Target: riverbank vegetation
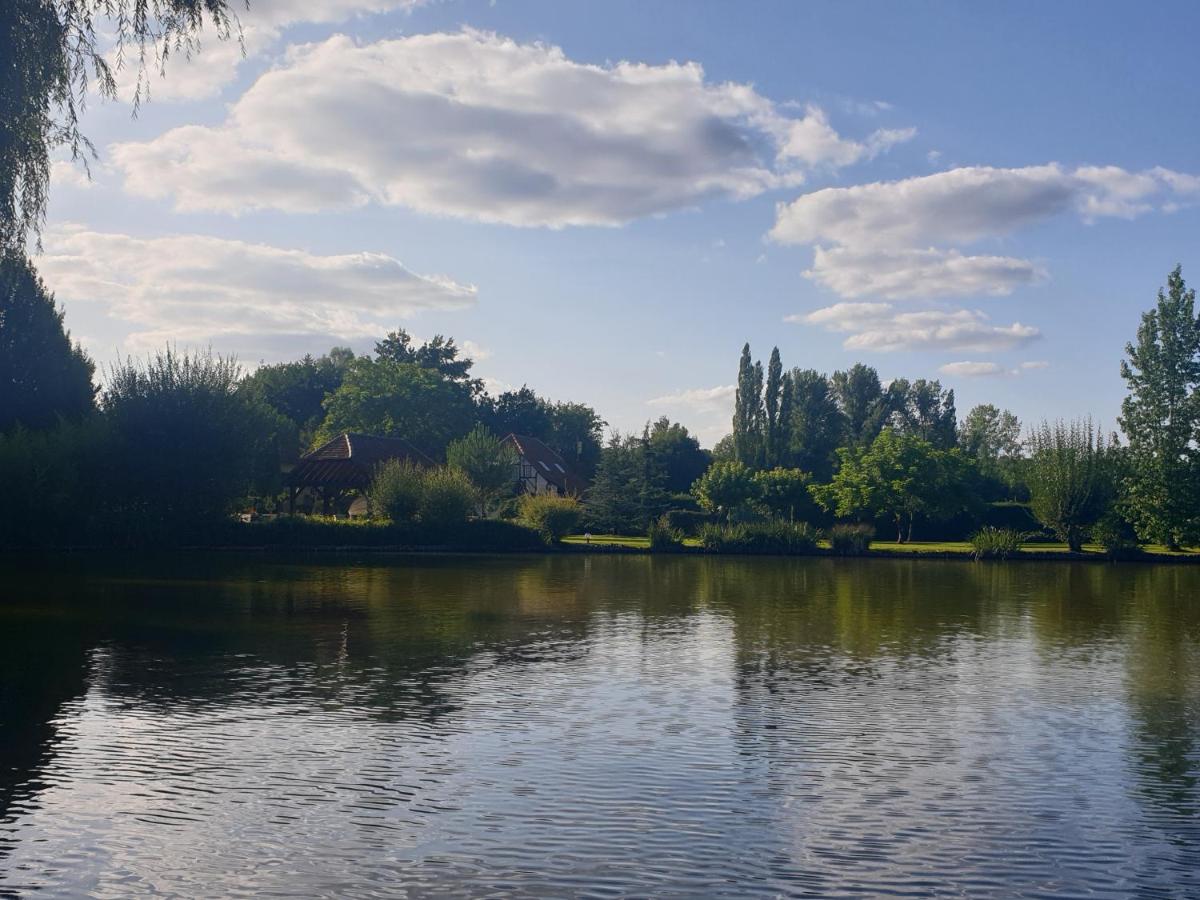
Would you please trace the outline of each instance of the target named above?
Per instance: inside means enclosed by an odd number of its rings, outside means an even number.
[[[218,353],[164,350],[144,360],[123,359],[100,373],[65,329],[61,312],[24,255],[8,253],[0,266],[0,476],[7,489],[1,547],[258,545],[473,546],[531,547],[559,543],[575,532],[645,539],[648,550],[861,554],[893,537],[897,548],[938,541],[980,558],[1006,558],[1057,542],[1078,553],[1092,540],[1111,558],[1134,556],[1153,543],[1173,552],[1200,542],[1200,321],[1179,267],[1172,272],[1127,349],[1120,369],[1129,387],[1115,433],[1107,434],[1086,418],[1023,427],[1014,413],[983,403],[959,418],[954,393],[935,380],[899,378],[885,385],[872,367],[861,364],[830,374],[786,367],[777,348],[764,366],[742,347],[731,434],[707,451],[683,424],[661,417],[634,434],[609,433],[599,412],[583,403],[546,400],[527,386],[490,396],[453,338],[437,336],[419,345],[402,329],[383,337],[369,356],[338,347],[321,357],[261,366],[251,373]],[[285,473],[301,454],[344,432],[404,438],[422,461],[391,460],[376,468],[369,488],[340,492],[331,510],[335,519],[355,507],[365,523],[286,514]],[[585,486],[577,496],[519,496],[519,458],[507,434],[535,437]]]

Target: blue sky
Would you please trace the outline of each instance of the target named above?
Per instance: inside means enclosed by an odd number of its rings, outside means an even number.
[[[362,351],[397,324],[422,337],[445,332],[468,344],[494,390],[527,383],[546,396],[592,403],[611,425],[627,431],[662,413],[684,422],[710,444],[727,431],[737,357],[744,340],[763,358],[778,344],[786,364],[831,371],[863,360],[889,377],[937,377],[957,391],[960,416],[978,401],[1008,406],[1026,421],[1087,413],[1112,424],[1123,392],[1117,363],[1171,266],[1200,273],[1200,106],[1191,43],[1200,15],[1194,4],[583,3],[452,0],[256,0],[243,18],[246,56],[210,37],[194,60],[173,59],[135,120],[128,104],[92,101],[84,126],[100,151],[90,184],[65,162],[56,172],[41,269],[67,309],[67,323],[101,363],[170,342],[234,352],[249,366],[348,344]]]

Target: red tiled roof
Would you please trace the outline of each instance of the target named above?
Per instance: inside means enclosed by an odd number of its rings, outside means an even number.
[[[343,433],[303,456],[287,477],[287,485],[294,487],[323,487],[364,489],[368,487],[379,464],[391,459],[407,459],[420,466],[434,466],[434,461],[405,440],[357,433]]]
[[[538,438],[524,435],[510,434],[501,442],[513,446],[517,453],[546,481],[554,485],[566,494],[581,496],[587,488],[587,483],[572,471],[561,456]]]

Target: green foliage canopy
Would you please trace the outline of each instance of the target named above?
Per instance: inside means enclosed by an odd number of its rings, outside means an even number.
[[[917,436],[885,428],[867,448],[841,448],[838,452],[841,465],[830,484],[812,486],[811,493],[821,506],[841,517],[889,517],[895,523],[898,541],[911,540],[916,515],[932,518],[946,518],[966,509],[972,503],[968,489],[973,468],[960,450],[941,450]]]
[[[1155,308],[1143,314],[1135,343],[1127,344],[1120,371],[1130,391],[1123,403],[1119,422],[1128,440],[1129,474],[1125,481],[1125,505],[1140,537],[1175,547],[1200,539],[1200,457],[1196,444],[1200,431],[1200,325],[1195,308],[1195,291],[1187,287],[1178,265],[1169,275],[1165,292],[1160,288]]]
[[[94,365],[77,343],[73,344],[63,326],[63,314],[28,260],[16,253],[0,255],[0,433],[20,423],[33,429],[53,425],[59,417],[77,420],[94,410],[95,389],[92,380]]]
[[[480,508],[486,515],[497,501],[513,493],[516,482],[515,468],[518,462],[517,454],[510,445],[503,444],[485,425],[479,424],[465,436],[450,443],[446,454],[448,464],[464,472],[475,487]]]

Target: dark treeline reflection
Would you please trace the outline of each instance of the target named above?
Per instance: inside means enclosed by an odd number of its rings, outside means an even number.
[[[669,684],[697,682],[709,699],[726,690],[728,699],[694,715],[711,719],[709,735],[728,735],[746,834],[770,835],[772,862],[754,878],[802,879],[811,891],[832,891],[836,878],[817,861],[843,842],[870,843],[864,886],[883,889],[892,866],[923,860],[965,872],[1013,854],[988,816],[1010,818],[1072,884],[1072,841],[1095,843],[1100,824],[1163,841],[1169,856],[1129,854],[1127,875],[1154,887],[1200,861],[1200,570],[1190,567],[610,556],[324,558],[311,564],[255,556],[158,558],[99,566],[94,559],[10,571],[0,583],[0,858],[15,853],[47,790],[67,780],[76,725],[88,705],[134,715],[138,722],[261,718],[334,715],[358,736],[398,728],[407,740],[446,742],[465,732],[489,745],[482,722],[531,729],[561,723],[565,742],[591,711],[567,709],[572,699],[596,705],[595,717],[620,732],[634,704],[645,728]],[[908,823],[905,827],[839,825],[866,808]],[[450,785],[457,769],[442,761],[426,779]],[[1100,862],[1080,856],[1076,884],[1085,884]],[[979,830],[976,860],[958,843]],[[415,751],[402,765],[414,766],[434,751]],[[662,746],[635,733],[649,755]],[[1094,786],[1078,781],[1091,767]]]

